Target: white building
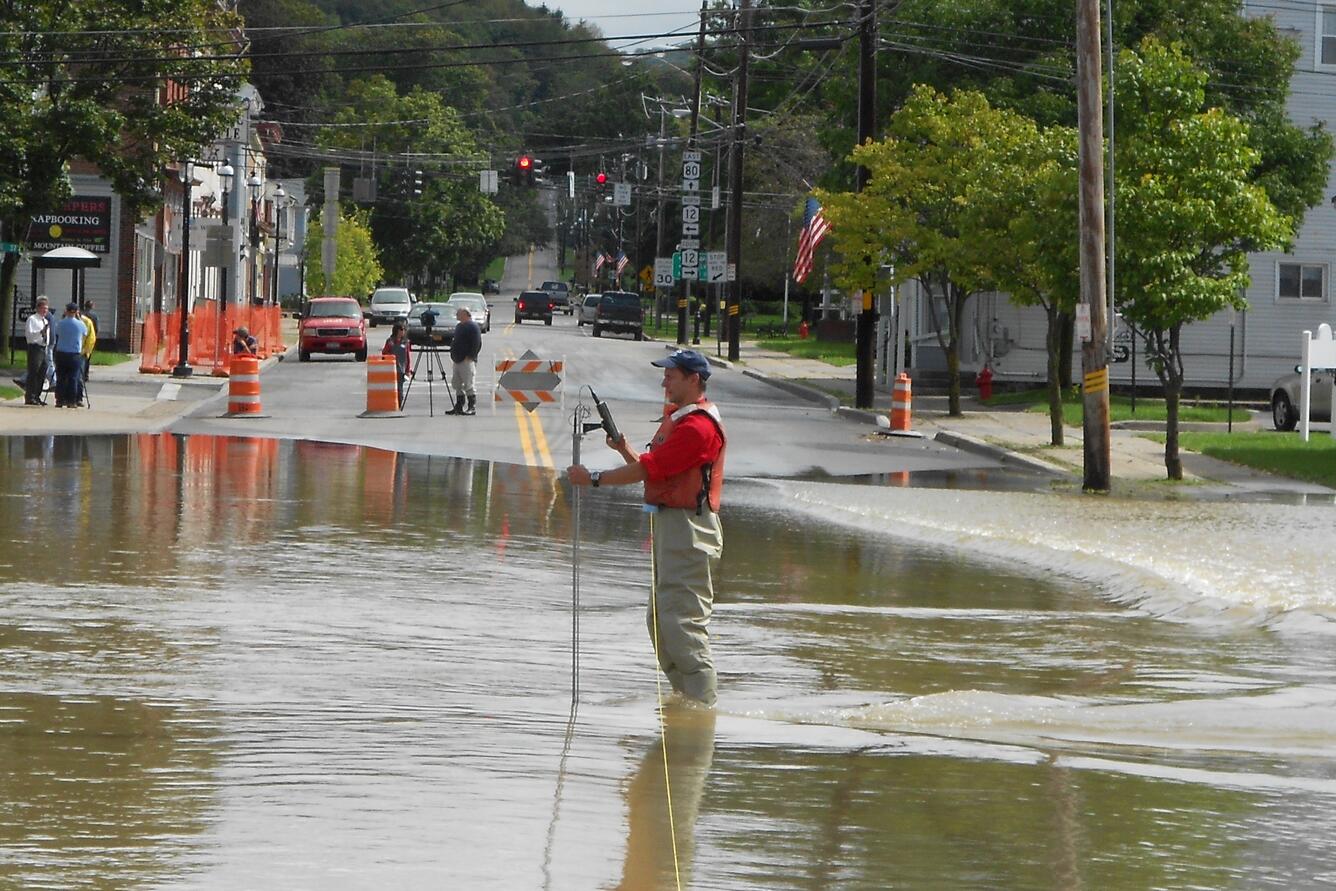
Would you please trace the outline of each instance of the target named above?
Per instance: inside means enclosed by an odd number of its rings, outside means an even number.
[[[1336,246],[1336,207],[1325,201],[1308,211],[1288,253],[1272,252],[1250,254],[1251,285],[1246,293],[1249,308],[1243,313],[1223,312],[1210,319],[1184,326],[1183,342],[1187,388],[1225,388],[1229,382],[1231,320],[1234,328],[1234,383],[1238,388],[1263,390],[1298,363],[1300,334],[1325,322],[1336,327],[1332,301],[1333,250]],[[1042,309],[1013,306],[1004,294],[978,295],[967,304],[961,350],[961,368],[967,384],[984,364],[991,364],[998,381],[1046,380],[1046,321]],[[1281,31],[1295,38],[1302,50],[1292,78],[1288,109],[1291,121],[1303,129],[1336,117],[1336,5],[1269,0],[1264,3],[1243,3],[1243,15],[1272,17]],[[931,372],[945,369],[945,357],[937,342],[927,304],[915,283],[902,288],[913,369]],[[1131,358],[1131,337],[1120,327],[1115,330],[1115,354],[1109,367],[1112,384],[1130,385],[1135,371],[1137,385],[1158,386],[1158,379],[1146,366],[1138,343],[1135,370]],[[1336,196],[1336,172],[1330,170],[1325,195]],[[1079,381],[1080,343],[1074,345],[1074,375]]]

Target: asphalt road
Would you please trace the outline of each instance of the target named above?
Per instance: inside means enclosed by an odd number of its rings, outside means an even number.
[[[401,418],[364,418],[366,365],[341,356],[316,356],[308,363],[285,360],[262,375],[263,418],[239,420],[220,417],[226,406],[221,401],[210,402],[171,426],[174,432],[233,435],[242,433],[351,443],[415,453],[462,457],[564,469],[572,457],[572,420],[577,404],[589,405],[590,386],[612,407],[621,430],[638,446],[650,440],[662,411],[661,372],[649,363],[665,354],[664,343],[608,335],[595,339],[589,327],[577,327],[574,316],[557,315],[551,327],[538,322],[513,323],[513,297],[521,289],[556,276],[553,253],[537,251],[530,257],[514,257],[508,264],[500,295],[492,295],[492,331],[486,335],[478,373],[479,411],[475,417],[445,416],[449,404],[446,384],[451,366],[448,353],[416,356],[420,367]],[[816,475],[840,476],[930,470],[955,470],[998,467],[993,461],[927,441],[882,438],[866,425],[834,417],[825,406],[803,400],[734,369],[716,368],[709,381],[709,396],[721,406],[729,436],[728,468],[730,475],[782,477]],[[556,402],[530,412],[510,401],[494,401],[498,361],[520,357],[530,351],[545,360],[561,360],[565,369]],[[612,466],[620,459],[604,446],[601,432],[583,438],[584,462],[595,468]],[[386,333],[372,330],[371,352],[379,352]]]

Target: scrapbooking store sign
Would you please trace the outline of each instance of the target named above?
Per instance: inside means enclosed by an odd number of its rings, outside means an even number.
[[[32,250],[41,251],[70,246],[79,247],[94,253],[108,253],[110,249],[111,219],[111,197],[76,197],[67,201],[58,212],[33,215],[27,245]]]

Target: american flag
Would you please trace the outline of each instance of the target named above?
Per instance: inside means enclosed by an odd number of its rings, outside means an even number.
[[[814,254],[818,246],[830,229],[830,225],[823,215],[820,205],[815,198],[809,197],[806,202],[803,226],[798,239],[797,251],[793,273],[794,280],[798,283],[803,283],[813,269]]]
[[[600,251],[594,264],[593,269],[596,276],[603,266],[607,262],[608,258],[604,252]]]
[[[616,263],[615,272],[616,276],[620,278],[629,261],[623,251],[619,250],[616,259]]]

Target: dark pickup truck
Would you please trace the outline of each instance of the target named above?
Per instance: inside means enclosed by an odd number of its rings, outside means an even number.
[[[643,340],[643,320],[644,314],[639,295],[629,292],[604,292],[596,310],[593,326],[593,337],[600,337],[604,331],[633,334],[636,341]]]
[[[543,281],[539,289],[546,292],[552,297],[554,311],[560,311],[570,316],[573,312],[569,287],[566,282],[558,281]]]

